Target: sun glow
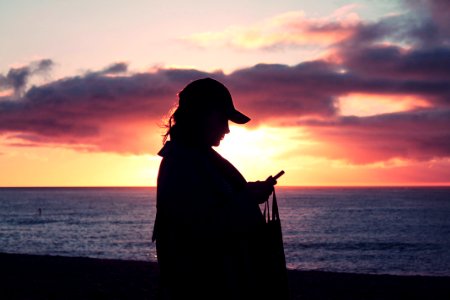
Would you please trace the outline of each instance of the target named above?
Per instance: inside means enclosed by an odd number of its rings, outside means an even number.
[[[299,148],[300,144],[299,140],[295,138],[301,135],[298,128],[293,129],[270,127],[261,127],[249,130],[243,127],[231,126],[230,132],[221,143],[217,150],[221,154],[238,168],[248,180],[265,180],[269,175],[273,175],[284,169],[288,173],[287,168],[292,167],[288,163],[286,154]],[[287,175],[282,179],[287,179]]]

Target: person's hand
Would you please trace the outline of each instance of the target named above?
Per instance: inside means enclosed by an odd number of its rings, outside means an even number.
[[[247,185],[247,189],[252,199],[259,204],[264,203],[268,199],[271,194],[273,190],[273,186],[276,184],[276,180],[274,180],[271,176],[264,181],[248,182]]]
[[[266,180],[266,182],[268,182],[273,186],[277,184],[277,181],[271,176],[269,176]]]

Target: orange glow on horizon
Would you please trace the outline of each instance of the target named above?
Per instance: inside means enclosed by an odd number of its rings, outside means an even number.
[[[437,186],[450,185],[450,182],[442,180],[442,176],[450,166],[450,159],[438,159],[431,162],[419,162],[396,159],[385,162],[357,165],[344,161],[321,156],[320,151],[333,151],[333,145],[324,144],[311,140],[308,132],[296,127],[261,127],[249,129],[243,126],[231,126],[231,131],[216,150],[237,167],[248,181],[263,180],[281,170],[285,170],[286,174],[278,180],[278,186]],[[48,146],[0,146],[0,166],[9,172],[0,172],[0,187],[17,186],[155,186],[158,169],[161,158],[156,155],[156,151],[152,151],[153,155],[127,155],[103,152],[93,152]],[[159,141],[153,148],[159,149],[161,145]]]
[[[156,184],[157,169],[160,161],[159,157],[148,155],[122,155],[110,153],[78,151],[66,148],[48,147],[6,147],[0,146],[0,166],[9,172],[0,172],[0,187],[68,186],[152,186]]]

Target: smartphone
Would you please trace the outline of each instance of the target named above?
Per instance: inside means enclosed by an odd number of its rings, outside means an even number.
[[[273,177],[274,180],[276,180],[282,176],[283,174],[284,176],[285,171],[283,170],[281,171],[277,174],[274,176]]]

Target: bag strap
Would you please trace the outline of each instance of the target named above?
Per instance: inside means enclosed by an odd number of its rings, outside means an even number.
[[[278,207],[276,195],[275,191],[275,187],[273,187],[272,194],[272,207],[270,210],[269,200],[270,196],[265,202],[264,207],[264,211],[263,215],[266,222],[277,220],[280,220]]]
[[[264,214],[263,212],[264,219],[266,223],[269,221],[270,221],[270,213],[269,198],[264,202]]]
[[[278,207],[276,194],[275,191],[275,187],[273,187],[272,200],[272,220],[280,220]]]

